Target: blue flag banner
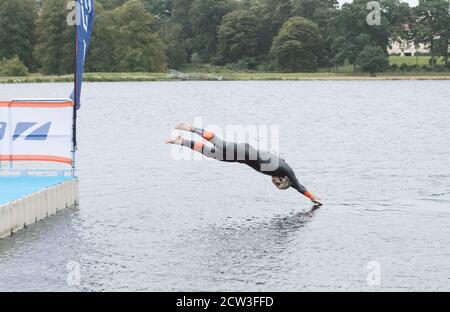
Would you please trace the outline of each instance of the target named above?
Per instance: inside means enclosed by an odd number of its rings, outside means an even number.
[[[87,52],[89,47],[94,20],[95,13],[94,4],[94,0],[76,0],[76,54],[75,82],[74,91],[71,98],[74,100],[76,109],[80,109],[80,103],[81,89],[83,80],[84,66]]]

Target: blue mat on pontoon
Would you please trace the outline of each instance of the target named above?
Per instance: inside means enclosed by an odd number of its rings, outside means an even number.
[[[0,205],[25,197],[46,188],[62,183],[74,178],[70,177],[56,176],[58,177],[0,177]]]

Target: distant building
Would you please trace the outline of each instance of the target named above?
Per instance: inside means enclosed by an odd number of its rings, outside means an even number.
[[[411,56],[415,56],[417,54],[427,54],[431,52],[426,45],[421,43],[417,44],[411,40],[398,40],[400,41],[391,42],[389,48],[388,46],[388,51],[389,55]],[[411,26],[408,24],[403,24],[402,29],[409,32],[411,30]]]
[[[422,54],[426,54],[430,53],[430,51],[426,45],[421,43],[416,46],[416,45],[413,41],[407,40],[399,40],[401,41],[392,42],[390,46],[388,47],[388,51],[389,55],[411,56],[415,56],[417,53]]]

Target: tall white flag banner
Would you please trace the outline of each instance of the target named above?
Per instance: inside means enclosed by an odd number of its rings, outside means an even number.
[[[68,164],[72,164],[72,157],[73,143],[72,139],[73,109],[74,103],[70,100],[16,100],[18,101],[0,102],[0,161],[34,161],[55,162]]]

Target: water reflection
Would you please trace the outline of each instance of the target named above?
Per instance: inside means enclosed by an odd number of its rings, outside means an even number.
[[[321,208],[321,206],[315,205],[309,210],[305,212],[300,212],[294,213],[290,215],[284,216],[277,216],[270,221],[270,224],[277,230],[281,233],[285,233],[286,236],[291,233],[295,232],[304,227],[310,222],[315,215],[317,211]]]
[[[0,290],[6,290],[11,289],[11,285],[20,285],[20,290],[25,291],[60,290],[75,290],[77,289],[67,284],[67,267],[68,263],[81,263],[81,257],[82,251],[85,246],[79,236],[77,228],[73,223],[79,213],[79,209],[73,207],[62,211],[57,214],[36,223],[10,237],[5,238],[0,240],[0,270],[1,274],[0,283]],[[36,283],[36,281],[46,281],[41,283]]]
[[[268,281],[269,276],[287,268],[286,263],[290,257],[285,257],[293,251],[291,244],[301,236],[301,231],[307,229],[307,226],[316,215],[319,207],[315,206],[310,209],[311,210],[278,215],[267,221],[255,221],[233,222],[227,225],[217,226],[211,226],[193,233],[201,242],[195,242],[199,271],[208,268],[209,272],[202,272],[206,276],[213,277],[214,281],[223,280],[249,283],[263,285]]]

